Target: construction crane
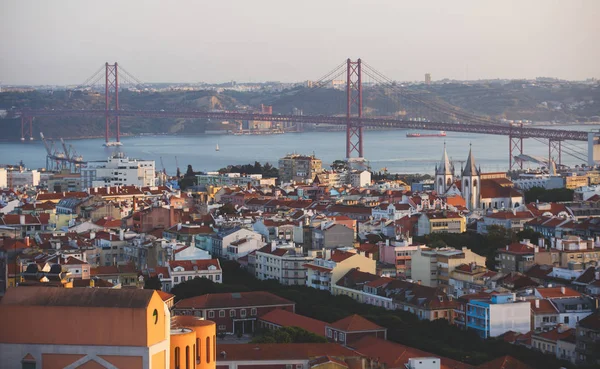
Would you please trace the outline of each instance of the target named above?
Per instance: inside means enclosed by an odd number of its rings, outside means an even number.
[[[69,168],[71,171],[79,169],[81,165],[85,163],[82,156],[77,154],[75,150],[72,145],[67,146],[62,137],[60,140],[66,157],[67,161],[69,164]]]
[[[163,174],[166,176],[166,169],[164,164],[163,159],[164,158],[160,157],[160,160]]]
[[[46,170],[51,171],[60,170],[66,167],[67,157],[66,159],[65,153],[58,151],[54,149],[54,142],[45,138],[42,132],[40,132],[40,137],[44,144],[45,148],[47,152],[46,161]]]

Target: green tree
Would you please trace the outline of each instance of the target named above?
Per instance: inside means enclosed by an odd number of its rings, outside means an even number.
[[[237,212],[234,205],[230,203],[227,203],[225,204],[219,208],[219,212],[222,214],[236,214]]]
[[[327,339],[323,336],[318,335],[298,327],[293,326],[291,327],[284,327],[274,330],[266,330],[259,332],[255,338],[250,343],[326,343]]]
[[[563,188],[551,189],[546,189],[539,187],[533,187],[525,192],[525,202],[528,203],[540,201],[541,202],[564,202],[573,201],[574,190],[570,189]]]
[[[162,290],[162,284],[158,276],[153,276],[155,277],[151,277],[144,280],[144,289]]]
[[[195,175],[194,171],[193,170],[192,165],[188,164],[187,167],[186,174],[185,172],[185,177],[194,177]]]

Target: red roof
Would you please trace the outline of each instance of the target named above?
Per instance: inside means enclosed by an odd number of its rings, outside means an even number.
[[[554,306],[549,300],[543,299],[537,299],[539,300],[532,300],[530,301],[531,305],[531,309],[534,314],[557,314],[558,312]],[[538,307],[536,307],[536,301],[538,302]]]
[[[171,269],[173,270],[178,267],[182,267],[185,271],[204,270],[209,270],[209,267],[212,266],[216,267],[216,271],[221,269],[221,267],[218,259],[202,259],[200,260],[191,260],[169,261],[168,263]]]
[[[283,327],[291,327],[293,326],[301,328],[318,335],[323,336],[325,335],[325,327],[327,323],[301,315],[297,314],[281,309],[274,309],[261,316],[259,319]]]
[[[174,299],[175,295],[159,290],[157,292],[159,296],[160,296],[163,301],[168,301]]]
[[[510,356],[506,355],[501,357],[500,357],[491,361],[484,363],[476,367],[476,369],[532,369],[534,368]]]
[[[327,326],[335,329],[346,332],[376,331],[377,330],[384,330],[386,329],[356,314],[354,314],[330,324]]]
[[[439,357],[441,362],[440,369],[473,369],[471,365],[450,359],[431,353],[423,351],[379,338],[374,337],[369,335],[362,338],[353,344],[353,347],[360,353],[371,358],[378,359],[379,362],[384,364],[389,368],[403,368],[410,358],[423,357]]]
[[[226,308],[252,306],[296,305],[295,303],[268,292],[260,291],[252,292],[226,293],[208,294],[181,300],[176,304],[175,308],[184,308],[207,309]]]
[[[546,288],[537,288],[536,290],[539,295],[543,298],[547,299],[560,298],[564,298],[581,297],[581,293],[578,292],[568,287],[550,287]]]
[[[524,254],[533,254],[535,251],[534,247],[525,244],[519,243],[512,243],[505,248],[503,249],[498,249],[498,252],[501,253]]]
[[[337,263],[341,262],[357,254],[355,254],[355,253],[343,251],[335,250],[334,249],[331,255],[330,260]]]
[[[307,359],[330,355],[338,358],[349,357],[359,357],[360,355],[355,351],[338,344],[332,343],[281,343],[277,344],[223,344],[217,346],[217,353],[225,353],[227,361],[273,361]],[[247,369],[250,365],[244,365]]]

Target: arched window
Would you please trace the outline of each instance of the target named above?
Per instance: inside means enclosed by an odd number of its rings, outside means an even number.
[[[200,364],[201,360],[201,345],[200,338],[196,338],[196,343],[195,347],[196,353],[196,360],[197,364]]]
[[[517,201],[514,205],[515,208],[519,207],[520,205]]]
[[[196,344],[193,344],[193,348],[192,355],[196,355],[197,353]],[[194,363],[193,368],[195,368],[195,364]],[[196,359],[191,359],[194,360]],[[197,365],[197,362],[196,363]]]
[[[206,337],[206,363],[210,363],[210,356],[211,352],[210,341],[210,337]]]
[[[174,355],[174,359],[175,367],[176,369],[180,369],[180,349],[179,347],[175,347]]]
[[[464,184],[465,189],[467,189],[469,187],[469,183],[467,179],[465,179]]]
[[[185,353],[186,355],[185,359],[186,363],[186,369],[190,369],[190,349],[188,344],[186,347]]]
[[[443,184],[443,182],[442,178],[439,178],[438,183],[439,187],[441,188]]]
[[[213,357],[216,362],[217,353],[216,348],[216,337],[217,336],[213,335]]]
[[[448,187],[450,187],[452,183],[452,182],[451,178],[447,178],[447,181],[446,182]]]
[[[477,187],[478,181],[475,179],[473,182],[473,187]]]

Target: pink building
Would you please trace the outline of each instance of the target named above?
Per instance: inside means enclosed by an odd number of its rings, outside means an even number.
[[[387,264],[394,265],[396,269],[396,277],[403,277],[410,278],[411,264],[412,254],[417,251],[421,245],[411,243],[413,239],[409,237],[408,239],[391,241],[389,239],[384,242],[379,242],[379,261]]]

